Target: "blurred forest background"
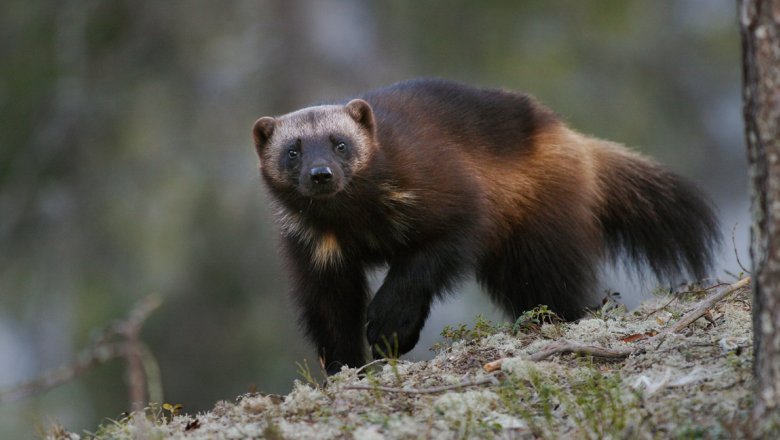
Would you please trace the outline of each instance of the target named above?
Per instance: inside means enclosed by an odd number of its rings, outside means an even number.
[[[581,131],[631,145],[695,180],[713,197],[721,213],[726,240],[718,270],[738,271],[730,241],[733,224],[743,262],[747,262],[748,209],[740,98],[739,38],[732,0],[475,1],[353,0],[233,0],[229,1],[71,0],[47,1],[5,0],[0,5],[0,387],[11,385],[68,361],[93,338],[96,330],[123,316],[142,296],[157,292],[164,304],[145,324],[143,335],[160,364],[166,400],[192,413],[251,389],[285,394],[297,376],[295,362],[317,358],[298,331],[275,249],[276,231],[259,177],[249,130],[258,116],[284,113],[320,100],[345,97],[410,77],[435,76],[531,92]],[[124,364],[116,360],[48,393],[0,407],[0,438],[17,438],[54,419],[74,430],[93,428],[103,417],[116,417],[128,408]],[[470,282],[452,301],[438,306],[413,357],[423,357],[443,325],[470,321],[478,311],[498,316]],[[623,292],[632,298],[653,288],[647,285]]]

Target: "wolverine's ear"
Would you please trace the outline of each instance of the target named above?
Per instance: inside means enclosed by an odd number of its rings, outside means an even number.
[[[366,129],[372,134],[374,131],[374,119],[373,112],[369,103],[361,99],[354,99],[346,104],[346,109],[351,118]]]
[[[270,117],[260,117],[255,123],[253,129],[253,134],[256,150],[259,156],[261,154],[268,142],[274,130],[276,122],[274,118]]]

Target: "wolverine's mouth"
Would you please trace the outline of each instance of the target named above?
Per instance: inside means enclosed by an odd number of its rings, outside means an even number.
[[[318,185],[301,188],[301,192],[304,196],[316,199],[326,199],[331,197],[337,194],[341,189],[338,185],[332,184],[322,185],[324,184],[318,184]]]
[[[300,180],[299,186],[299,190],[303,196],[319,199],[323,199],[331,197],[340,191],[344,188],[344,180],[340,168],[320,164],[309,169]]]

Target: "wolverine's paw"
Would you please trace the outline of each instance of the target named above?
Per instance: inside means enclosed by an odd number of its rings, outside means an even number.
[[[367,313],[367,338],[372,350],[372,354],[375,359],[390,357],[397,357],[412,350],[418,341],[427,313],[415,313],[409,310],[409,305],[397,304],[384,304],[376,299],[369,305]]]

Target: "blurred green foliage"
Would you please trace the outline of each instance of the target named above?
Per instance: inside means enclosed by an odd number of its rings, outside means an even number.
[[[296,328],[296,318],[285,296],[287,287],[276,252],[272,212],[258,178],[249,129],[256,118],[415,76],[439,76],[532,92],[584,132],[638,146],[727,199],[743,192],[741,128],[739,117],[738,36],[731,1],[502,1],[322,0],[209,1],[89,0],[38,1],[4,0],[0,10],[0,386],[14,383],[69,360],[98,328],[123,315],[141,297],[153,291],[164,297],[164,306],[148,321],[143,334],[161,364],[166,400],[184,403],[184,411],[196,411],[255,387],[266,392],[285,392],[296,375],[295,361],[315,357]],[[75,382],[29,400],[0,407],[0,438],[16,437],[52,416],[74,430],[94,426],[100,417],[115,417],[127,408],[123,365],[116,363],[92,371]]]

